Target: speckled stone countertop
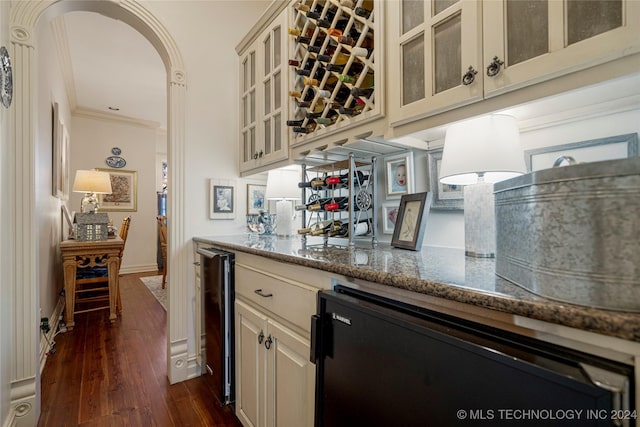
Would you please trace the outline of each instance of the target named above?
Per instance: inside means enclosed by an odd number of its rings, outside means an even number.
[[[305,245],[300,237],[285,238],[263,237],[253,241],[245,234],[234,236],[194,237],[193,241],[211,244],[222,249],[245,252],[276,260],[318,269],[333,273],[469,304],[625,339],[640,342],[640,314],[597,309],[550,300],[536,295],[495,275],[495,260],[465,257],[463,250],[437,247],[425,247],[417,252],[394,248],[386,243],[380,243],[375,248],[367,241],[359,242],[354,248],[343,245],[322,245],[322,238],[309,238]]]

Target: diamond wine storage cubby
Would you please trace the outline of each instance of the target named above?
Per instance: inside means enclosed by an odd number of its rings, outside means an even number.
[[[374,49],[380,45],[376,18],[378,1],[368,0],[300,0],[291,4],[291,25],[288,29],[291,38],[290,71],[290,104],[288,125],[292,134],[292,145],[320,136],[328,134],[381,115],[383,101],[381,84],[380,65],[380,53]]]
[[[373,246],[377,245],[376,208],[375,210],[376,190],[375,180],[376,174],[376,157],[372,158],[370,162],[357,161],[351,154],[348,160],[310,168],[303,164],[301,188],[303,204],[296,207],[302,214],[304,228],[298,231],[306,241],[306,236],[323,236],[325,246],[330,238],[339,238],[348,239],[348,244],[353,246],[356,238],[370,238]]]

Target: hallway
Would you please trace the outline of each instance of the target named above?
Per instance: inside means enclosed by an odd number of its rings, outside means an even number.
[[[42,376],[42,409],[38,426],[195,426],[240,427],[230,408],[222,408],[212,401],[214,396],[202,377],[171,385],[167,379],[166,360],[166,312],[138,278],[148,274],[123,275],[120,280],[123,304],[122,316],[112,325],[108,322],[108,311],[104,310],[77,315],[75,330],[56,336],[56,353],[47,360]]]

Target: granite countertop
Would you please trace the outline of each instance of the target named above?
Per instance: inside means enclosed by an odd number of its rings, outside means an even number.
[[[370,241],[359,242],[353,247],[332,244],[324,245],[322,238],[309,238],[305,244],[300,237],[280,238],[266,236],[251,240],[247,234],[233,236],[195,237],[193,241],[211,244],[223,249],[248,253],[312,268],[455,301],[589,331],[633,341],[640,342],[640,315],[636,313],[620,312],[586,307],[552,300],[538,296],[514,284],[495,275],[495,260],[465,257],[463,249],[435,247],[425,247],[417,252],[394,248],[387,243],[380,243],[373,248]]]

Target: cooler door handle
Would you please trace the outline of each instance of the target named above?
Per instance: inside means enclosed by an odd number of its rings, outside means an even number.
[[[320,349],[317,340],[319,338],[320,330],[319,332],[320,324],[321,319],[319,315],[311,315],[311,328],[310,357],[310,361],[315,364],[320,357],[319,353]]]

